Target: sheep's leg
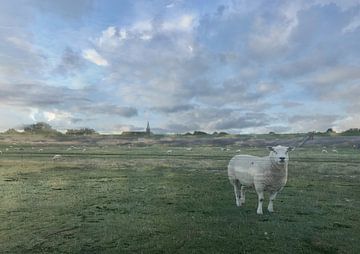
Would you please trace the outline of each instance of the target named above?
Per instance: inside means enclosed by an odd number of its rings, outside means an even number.
[[[262,209],[264,197],[264,193],[262,189],[261,191],[257,191],[258,197],[258,203],[257,214],[263,214],[263,209]]]
[[[273,202],[275,199],[277,195],[277,192],[273,192],[271,193],[270,194],[268,208],[267,208],[269,212],[274,212],[273,206]]]
[[[234,192],[236,200],[236,204],[238,207],[241,206],[241,192],[240,194],[241,185],[239,181],[237,180],[233,180],[232,183],[234,187]]]
[[[240,205],[245,204],[245,186],[241,186],[241,190],[240,195],[241,193],[240,201]]]

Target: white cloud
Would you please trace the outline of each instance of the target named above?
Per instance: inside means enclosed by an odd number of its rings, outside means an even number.
[[[195,16],[190,14],[185,14],[175,19],[166,21],[162,23],[161,28],[165,31],[190,31],[194,28],[195,24]]]
[[[327,70],[320,72],[322,73],[317,73],[311,82],[313,82],[320,85],[332,85],[343,84],[349,81],[354,80],[360,79],[360,67],[352,66],[338,66]]]
[[[104,58],[94,49],[87,49],[83,51],[83,57],[87,60],[97,65],[102,66],[107,66],[109,65],[108,61]]]
[[[338,132],[341,132],[347,130],[351,128],[359,128],[360,124],[360,114],[352,114],[347,116],[335,122],[334,126],[334,130]]]
[[[359,15],[355,17],[354,17],[348,25],[342,29],[343,34],[344,33],[348,33],[355,32],[360,26],[360,15]]]
[[[7,37],[7,41],[11,42],[12,44],[21,49],[30,53],[32,53],[34,52],[34,48],[32,44],[29,42],[23,39],[17,37],[9,36],[11,37]]]

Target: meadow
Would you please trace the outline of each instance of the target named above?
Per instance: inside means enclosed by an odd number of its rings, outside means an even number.
[[[111,145],[105,146],[92,145],[71,147],[67,144],[48,144],[35,147],[20,143],[11,145],[2,143],[0,149],[3,153],[0,158],[0,253],[360,253],[360,183],[360,151],[349,147],[338,148],[338,153],[323,154],[319,148],[311,146],[295,150],[290,156],[288,183],[274,203],[275,213],[270,214],[266,211],[262,217],[256,214],[257,198],[254,190],[248,190],[245,207],[236,208],[233,190],[227,178],[227,163],[240,147],[228,146],[229,150],[224,152],[217,146],[194,146],[191,152],[186,147],[155,144],[146,146]],[[269,154],[264,147],[241,148],[241,153],[263,156]],[[60,154],[64,157],[56,162],[52,160],[53,154]],[[173,153],[166,153],[170,148]]]

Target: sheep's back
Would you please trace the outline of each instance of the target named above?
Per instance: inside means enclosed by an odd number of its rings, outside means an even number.
[[[237,179],[242,183],[240,184],[249,185],[253,185],[254,181],[254,176],[262,172],[264,161],[264,159],[260,157],[248,155],[235,155],[230,161],[228,167],[228,175],[230,179]]]

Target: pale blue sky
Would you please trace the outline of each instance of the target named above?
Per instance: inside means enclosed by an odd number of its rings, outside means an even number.
[[[305,132],[314,130],[323,131],[330,127],[339,131],[360,126],[360,0],[339,1],[323,0],[291,1],[270,1],[220,0],[216,1],[154,0],[131,1],[69,0],[3,0],[0,4],[0,131],[43,120],[58,129],[89,127],[105,133],[118,133],[124,130],[144,130],[148,119],[154,132],[183,132],[197,130],[212,131],[226,131],[234,133]]]

